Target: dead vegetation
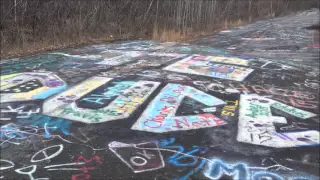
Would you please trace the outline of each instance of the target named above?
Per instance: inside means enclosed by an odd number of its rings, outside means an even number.
[[[195,36],[214,32],[216,30],[251,22],[258,19],[274,17],[283,15],[301,10],[319,7],[319,2],[316,0],[115,0],[77,0],[68,1],[46,0],[8,0],[4,1],[0,1],[1,15],[0,33],[1,37],[1,59],[35,52],[80,45],[101,42],[118,39],[127,39],[150,38],[157,40],[172,41],[180,41],[183,39],[189,39]]]

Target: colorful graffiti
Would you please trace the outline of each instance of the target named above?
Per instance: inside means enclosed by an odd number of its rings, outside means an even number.
[[[319,56],[314,45],[313,33],[306,29],[296,28],[296,24],[306,26],[315,20],[316,14],[311,12],[260,22],[250,25],[232,29],[189,43],[180,43],[149,41],[121,41],[49,52],[30,56],[0,61],[0,152],[0,179],[48,179],[94,180],[117,179],[161,179],[184,180],[194,179],[237,180],[319,180],[320,155],[319,82]]]
[[[53,97],[44,102],[44,108],[43,113],[49,115],[57,117],[66,118],[77,121],[88,123],[97,123],[121,119],[129,117],[134,110],[145,101],[148,96],[155,90],[160,83],[159,82],[143,81],[133,82],[135,81],[129,81],[111,82],[112,86],[106,83],[110,81],[110,78],[98,77],[92,77],[84,82],[73,87],[64,92]]]
[[[294,172],[295,175],[291,174],[287,175],[280,175],[275,171],[267,170],[271,167],[254,167],[250,166],[246,163],[242,162],[228,163],[222,160],[218,159],[210,159],[204,172],[204,174],[207,178],[211,179],[216,180],[222,179],[228,177],[232,177],[229,179],[240,180],[255,180],[266,179],[279,180],[290,179],[294,180],[305,179],[315,180],[318,178],[315,176],[309,175],[299,172]],[[274,165],[280,168],[287,169],[289,168],[284,167],[280,165]],[[289,169],[289,173],[291,171],[293,171]]]
[[[175,114],[182,100],[187,96],[204,104],[211,107],[225,104],[225,102],[213,96],[209,95],[194,88],[193,87],[176,84],[168,84],[154,99],[134,125],[133,125],[131,129],[136,130],[140,130],[159,133],[163,132],[183,130],[196,129],[200,128],[217,126],[226,124],[226,122],[212,114],[203,114],[192,116],[176,116]]]
[[[254,71],[253,69],[236,66],[228,65],[224,64],[212,63],[212,61],[218,61],[223,60],[223,59],[215,57],[214,58],[210,57],[195,55],[190,57],[189,57],[175,63],[164,68],[164,70],[190,74],[200,75],[205,76],[217,78],[226,79],[237,81],[243,81],[250,73]],[[226,62],[234,61],[234,59],[231,59],[225,58],[229,60]],[[241,61],[236,60],[238,61],[235,63],[244,63]]]
[[[1,77],[1,103],[19,101],[35,100],[40,99],[44,99],[52,95],[60,92],[67,88],[67,84],[57,76],[52,73],[43,73],[39,72],[35,73],[32,72],[28,73],[20,73],[2,76]]]
[[[271,108],[277,109],[295,117],[299,118],[299,121],[303,121],[309,118],[316,116],[315,114],[292,107],[270,99],[261,97],[256,95],[241,95],[240,100],[240,110],[237,140],[243,142],[260,145],[279,148],[287,147],[306,146],[312,146],[320,144],[319,131],[313,130],[309,130],[294,132],[283,132],[281,133],[277,132],[274,123],[287,124],[287,120],[285,117],[277,116],[273,116]]]
[[[119,158],[131,169],[132,169],[134,173],[138,173],[147,171],[151,171],[163,168],[165,166],[162,155],[158,149],[159,149],[158,144],[155,142],[151,142],[135,144],[128,144],[114,141],[114,142],[109,143],[109,149]],[[148,150],[151,149],[153,150]]]

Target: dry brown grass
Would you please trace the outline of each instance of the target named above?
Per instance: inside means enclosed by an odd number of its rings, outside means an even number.
[[[151,0],[129,1],[125,0],[109,1],[94,0],[90,1],[77,1],[35,0],[31,1],[23,0],[16,0],[18,4],[14,5],[12,1],[0,1],[0,14],[1,18],[0,31],[0,41],[1,59],[3,59],[45,51],[90,44],[98,43],[120,39],[151,39],[165,41],[189,41],[204,35],[212,34],[220,30],[253,22],[257,20],[283,15],[300,10],[307,9],[314,6],[316,0],[306,0],[302,1],[292,0],[243,0],[239,1],[233,0],[227,0],[223,1],[217,0]]]
[[[250,20],[245,20],[237,19],[239,20],[234,20],[226,21],[225,20],[223,24],[216,24],[210,27],[211,28],[204,29],[200,31],[194,31],[194,30],[190,28],[183,31],[175,29],[166,29],[166,28],[159,30],[160,28],[157,26],[154,27],[152,36],[152,40],[168,41],[183,42],[189,42],[194,40],[202,36],[205,36],[213,34],[222,30],[223,30],[251,23],[248,21]]]

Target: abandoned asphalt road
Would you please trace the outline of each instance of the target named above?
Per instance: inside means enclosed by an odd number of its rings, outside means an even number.
[[[76,49],[68,49],[26,57],[1,61],[1,140],[0,179],[25,180],[65,179],[82,180],[137,179],[137,180],[188,179],[281,180],[315,180],[319,178],[319,32],[305,28],[318,22],[319,12],[313,10],[248,25],[223,31],[215,35],[206,37],[188,44],[181,44],[170,42],[140,41],[129,41],[88,46]]]

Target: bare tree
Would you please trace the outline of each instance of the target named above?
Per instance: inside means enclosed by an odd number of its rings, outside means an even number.
[[[5,0],[0,1],[1,17],[0,29],[1,43],[1,54],[9,55],[13,52],[28,51],[36,51],[70,46],[82,43],[89,43],[95,40],[105,41],[115,39],[153,38],[163,40],[174,40],[183,36],[187,36],[191,33],[197,33],[203,31],[212,32],[213,29],[228,25],[232,21],[251,21],[258,18],[283,15],[287,13],[319,6],[319,1],[315,0],[235,0],[145,0],[119,0],[115,1],[111,0],[93,0],[89,1],[79,0],[75,1],[37,0]]]

